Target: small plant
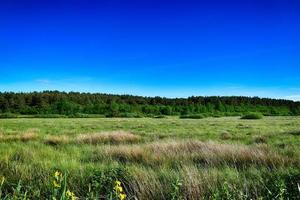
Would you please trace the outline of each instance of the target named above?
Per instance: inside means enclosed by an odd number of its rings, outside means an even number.
[[[284,181],[280,179],[280,181],[279,179],[276,183],[276,187],[278,188],[278,193],[276,197],[275,198],[280,200],[284,200],[285,199],[284,197],[286,190],[286,186]]]
[[[3,176],[0,176],[0,199],[3,200],[25,200],[29,199],[28,196],[28,192],[27,188],[22,186],[21,181],[19,181],[17,185],[14,185],[13,183],[12,191],[13,192],[9,194],[5,194],[6,190],[4,193],[3,188],[3,186],[6,180],[7,179]]]
[[[227,200],[238,199],[237,196],[239,196],[243,197],[244,196],[242,192],[243,191],[239,191],[239,194],[236,194],[237,191],[238,193],[238,189],[234,188],[226,181],[219,186],[220,187],[213,191],[212,198],[214,200],[225,199]]]
[[[67,188],[67,176],[62,174],[63,173],[59,171],[55,171],[52,182],[52,192],[51,199],[54,200],[59,200],[57,199],[64,200],[76,200],[77,198],[75,194],[68,189]]]
[[[21,183],[21,182],[20,180],[15,188],[13,188],[13,195],[11,199],[14,200],[25,200],[27,199],[27,195],[28,191],[27,190],[23,191],[23,187]]]
[[[181,182],[179,178],[178,178],[175,183],[172,183],[172,188],[171,199],[174,200],[178,200],[182,199],[180,191],[181,191],[182,182]]]
[[[2,199],[2,192],[3,194],[2,189],[5,181],[5,177],[3,176],[2,176],[0,178],[0,199]]]
[[[113,200],[124,200],[126,197],[125,190],[125,186],[126,185],[122,184],[121,180],[125,180],[125,177],[128,177],[127,173],[126,168],[120,167],[116,167],[118,168],[109,168],[99,171],[93,171],[93,175],[92,177],[90,189],[89,196],[92,199],[101,199],[103,198]]]
[[[222,188],[223,194],[224,192],[225,199],[232,199],[232,194],[231,196],[230,188],[229,184],[225,181]]]

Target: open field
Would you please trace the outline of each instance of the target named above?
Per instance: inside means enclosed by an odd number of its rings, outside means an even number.
[[[267,117],[257,120],[242,120],[237,117],[193,119],[180,119],[171,117],[162,119],[144,118],[95,118],[71,119],[67,118],[43,119],[31,118],[21,119],[0,119],[0,175],[4,180],[1,186],[1,198],[30,199],[50,199],[53,194],[53,173],[57,170],[67,175],[66,180],[62,183],[80,199],[109,199],[109,195],[115,192],[114,185],[116,180],[120,181],[128,199],[269,199],[300,199],[300,169],[300,117]]]

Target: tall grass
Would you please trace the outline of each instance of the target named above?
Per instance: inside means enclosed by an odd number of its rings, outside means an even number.
[[[76,140],[77,140],[78,143],[85,143],[92,144],[105,143],[109,142],[112,143],[131,142],[136,142],[140,140],[140,137],[131,133],[123,131],[115,131],[113,132],[105,132],[89,134],[82,134],[78,136]]]
[[[261,120],[253,121],[234,118],[207,118],[200,120],[182,120],[173,118],[157,119],[29,119],[8,120],[0,121],[0,177],[6,177],[0,188],[1,199],[49,199],[53,194],[53,173],[57,170],[67,175],[61,184],[66,186],[64,190],[59,190],[56,196],[59,200],[64,192],[64,199],[68,190],[80,199],[118,199],[122,190],[126,195],[126,199],[164,199],[168,200],[173,199],[195,200],[202,199],[299,199],[300,170],[300,161],[297,134],[290,134],[298,130],[299,118],[272,118],[266,117]],[[123,188],[115,189],[117,180],[122,183],[116,186]]]

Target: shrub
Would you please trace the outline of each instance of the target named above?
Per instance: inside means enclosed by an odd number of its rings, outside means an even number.
[[[155,115],[157,116],[153,116],[153,118],[165,118],[165,115]]]
[[[254,143],[261,144],[259,143],[266,144],[267,142],[267,138],[263,136],[258,136],[253,139],[253,143]]]
[[[195,114],[191,115],[181,115],[180,118],[183,119],[200,119],[205,118],[205,116],[201,114]]]
[[[215,113],[217,114],[213,114],[212,117],[216,118],[220,118],[224,116],[223,115],[219,113]]]
[[[289,134],[295,136],[299,136],[300,134],[300,130],[296,130],[287,132]]]
[[[224,113],[223,114],[223,115],[229,117],[240,116],[240,113],[234,112],[226,112]]]
[[[90,117],[89,114],[77,113],[73,113],[75,114],[69,114],[68,117],[71,118],[89,118]]]
[[[67,116],[66,115],[56,114],[38,114],[33,116],[36,118],[66,118]]]
[[[126,118],[141,118],[142,116],[140,114],[136,113],[131,113],[125,112],[127,113],[123,113],[119,116],[121,117]]]
[[[240,118],[242,119],[262,119],[263,117],[264,116],[260,113],[247,113],[249,114],[245,114],[245,115]]]
[[[232,138],[231,134],[227,132],[222,132],[220,135],[220,139],[224,140],[228,140]]]
[[[2,113],[4,114],[0,114],[0,118],[16,118],[19,116],[17,114],[9,113]]]

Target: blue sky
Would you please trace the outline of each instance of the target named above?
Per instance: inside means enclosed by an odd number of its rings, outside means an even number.
[[[14,0],[0,0],[0,91],[30,91],[53,90],[131,94],[151,96],[184,97],[194,95],[238,95],[283,98],[300,100],[300,2],[288,0],[227,0],[194,1],[188,0],[135,0],[112,0],[106,1],[76,0],[28,1]]]

